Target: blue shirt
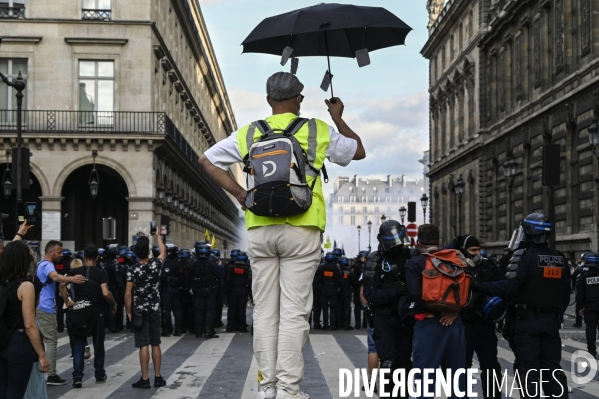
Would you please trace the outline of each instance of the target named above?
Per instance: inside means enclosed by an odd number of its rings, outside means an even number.
[[[39,304],[38,308],[47,313],[54,314],[56,313],[55,301],[56,289],[56,284],[54,280],[50,279],[49,274],[56,271],[53,263],[43,259],[38,265],[37,274],[38,277],[44,285],[41,291]]]

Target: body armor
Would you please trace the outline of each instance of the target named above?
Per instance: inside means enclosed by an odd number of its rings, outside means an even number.
[[[585,282],[586,287],[585,294],[585,302],[599,302],[599,268],[593,267],[587,271],[581,274],[580,279]]]
[[[531,257],[534,265],[533,272],[526,281],[520,287],[516,296],[516,303],[520,303],[535,308],[561,308],[563,285],[565,259],[559,252],[549,248],[535,248],[526,250],[526,254]],[[508,275],[510,268],[513,264],[511,260],[508,269]],[[517,251],[515,255],[521,251]]]
[[[331,262],[325,262],[322,267],[322,272],[321,281],[323,285],[333,286],[338,287],[338,282],[335,274],[339,272],[338,267],[335,263]]]
[[[229,283],[234,286],[244,286],[248,285],[250,272],[250,268],[245,261],[236,261],[231,267],[229,272],[230,274],[230,278]]]
[[[198,259],[192,267],[192,279],[191,283],[193,288],[200,289],[211,289],[217,287],[217,280],[211,265],[208,259]]]
[[[364,270],[364,284],[377,286],[380,281],[380,286],[376,287],[383,289],[397,289],[404,285],[406,280],[406,270],[405,268],[407,257],[403,249],[392,257],[385,254],[381,255],[377,252],[371,253],[367,259]],[[375,313],[388,315],[396,313],[400,299],[397,298],[385,305],[372,305],[372,308]]]

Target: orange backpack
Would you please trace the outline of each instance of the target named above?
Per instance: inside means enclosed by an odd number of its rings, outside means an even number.
[[[448,249],[432,253],[427,255],[425,267],[423,274],[422,296],[426,307],[434,311],[445,313],[458,313],[460,310],[468,305],[470,298],[470,290],[471,276],[466,273],[467,264],[465,258],[458,250]]]

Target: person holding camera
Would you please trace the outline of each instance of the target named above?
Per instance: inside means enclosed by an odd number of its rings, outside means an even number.
[[[127,281],[125,293],[125,303],[127,314],[134,331],[135,347],[140,349],[140,360],[142,375],[139,381],[132,384],[133,388],[144,388],[148,389],[151,387],[148,374],[150,355],[148,346],[152,345],[152,358],[155,374],[154,387],[160,387],[167,384],[160,374],[161,360],[162,355],[160,347],[161,341],[161,325],[160,296],[159,289],[161,272],[166,255],[166,248],[160,235],[155,234],[160,253],[158,257],[149,259],[150,249],[149,237],[143,236],[139,237],[133,249],[140,262],[128,268],[127,275]]]

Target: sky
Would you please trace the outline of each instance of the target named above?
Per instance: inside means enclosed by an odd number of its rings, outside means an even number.
[[[328,163],[326,165],[330,180],[324,187],[325,196],[333,192],[333,183],[338,176],[381,178],[405,175],[412,180],[423,177],[423,165],[417,162],[429,147],[428,130],[428,61],[419,53],[428,38],[426,1],[402,0],[363,0],[359,2],[344,0],[344,3],[384,7],[396,15],[414,29],[406,38],[406,45],[387,48],[370,53],[371,65],[359,69],[355,58],[330,58],[335,96],[340,97],[345,105],[344,120],[361,137],[367,153],[367,159],[342,167]],[[294,0],[199,0],[203,14],[239,127],[270,115],[270,108],[266,102],[265,83],[269,76],[278,71],[289,71],[289,63],[284,67],[280,65],[280,57],[264,54],[242,54],[242,42],[262,19],[319,3],[314,1]],[[314,117],[333,124],[323,101],[331,95],[322,91],[319,86],[327,69],[326,57],[300,58],[297,75],[305,87],[301,113],[303,117]]]

